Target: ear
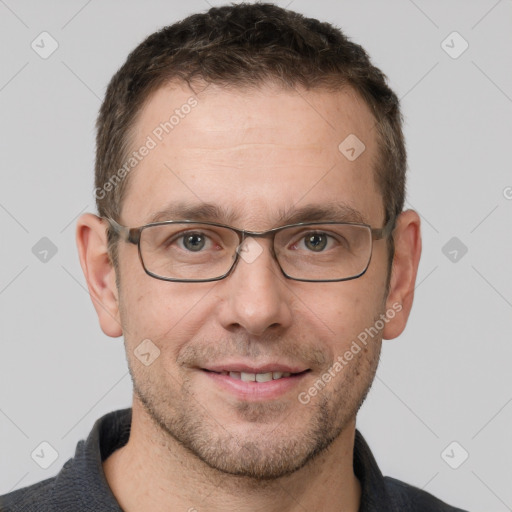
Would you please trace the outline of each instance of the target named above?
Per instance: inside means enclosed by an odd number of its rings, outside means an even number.
[[[92,214],[83,214],[78,220],[77,225],[76,238],[81,266],[87,282],[89,293],[98,316],[101,328],[105,334],[111,337],[118,337],[122,335],[119,311],[118,291],[116,285],[116,279],[115,270],[108,255],[107,246],[106,224],[101,218]]]
[[[399,215],[394,232],[394,239],[395,249],[392,267],[389,292],[386,301],[386,311],[395,311],[395,316],[386,323],[383,333],[383,339],[392,339],[398,337],[404,330],[412,307],[417,273],[422,247],[420,228],[420,218],[414,210],[406,210]]]

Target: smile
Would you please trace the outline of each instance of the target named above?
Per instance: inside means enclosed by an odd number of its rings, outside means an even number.
[[[245,382],[267,382],[289,377],[293,374],[290,372],[285,372],[277,371],[273,372],[257,373],[242,372],[232,371],[224,371],[220,372],[213,372],[219,374],[228,376],[234,379],[241,380]]]
[[[202,372],[210,381],[215,387],[219,387],[225,391],[243,401],[256,401],[273,399],[277,399],[296,388],[302,380],[311,370],[307,369],[283,367],[275,367],[252,368],[248,367],[242,368],[237,365],[224,367],[217,367],[214,369],[209,369],[201,368]]]

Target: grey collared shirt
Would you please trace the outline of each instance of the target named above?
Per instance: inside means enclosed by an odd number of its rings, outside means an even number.
[[[103,471],[102,462],[113,452],[127,443],[130,434],[131,416],[131,408],[110,412],[97,420],[87,439],[78,443],[74,457],[68,460],[56,476],[26,487],[22,488],[0,497],[0,512],[123,512],[109,487]],[[426,492],[390,477],[383,477],[369,448],[360,432],[356,430],[354,453],[354,471],[361,484],[362,490],[360,512],[466,512],[460,509],[449,506]]]

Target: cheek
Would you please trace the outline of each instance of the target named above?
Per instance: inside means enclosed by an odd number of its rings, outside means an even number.
[[[384,281],[381,286],[375,284],[375,278],[364,279],[364,276],[359,279],[337,283],[316,284],[314,290],[303,289],[297,292],[301,306],[301,311],[297,312],[297,321],[308,331],[312,334],[329,341],[331,351],[336,356],[346,348],[358,335],[375,322],[375,318],[381,313]]]
[[[145,339],[150,339],[165,353],[176,356],[182,346],[188,342],[202,327],[210,315],[205,309],[208,303],[207,297],[215,283],[196,283],[192,285],[188,283],[174,283],[157,280],[145,275],[133,278],[122,287],[120,297],[122,322],[126,344],[132,348]]]

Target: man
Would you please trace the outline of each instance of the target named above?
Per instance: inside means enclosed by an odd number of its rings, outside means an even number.
[[[406,161],[398,101],[364,51],[333,27],[269,4],[241,5],[209,9],[152,35],[131,54],[110,82],[97,124],[96,196],[99,215],[85,214],[78,221],[77,236],[80,260],[103,331],[114,338],[123,335],[134,388],[133,408],[104,415],[57,476],[2,497],[2,510],[11,511],[215,511],[219,510],[314,511],[459,511],[407,483],[383,477],[356,424],[356,415],[375,377],[382,340],[396,338],[404,329],[411,309],[421,248],[420,221],[414,210],[403,211]]]

